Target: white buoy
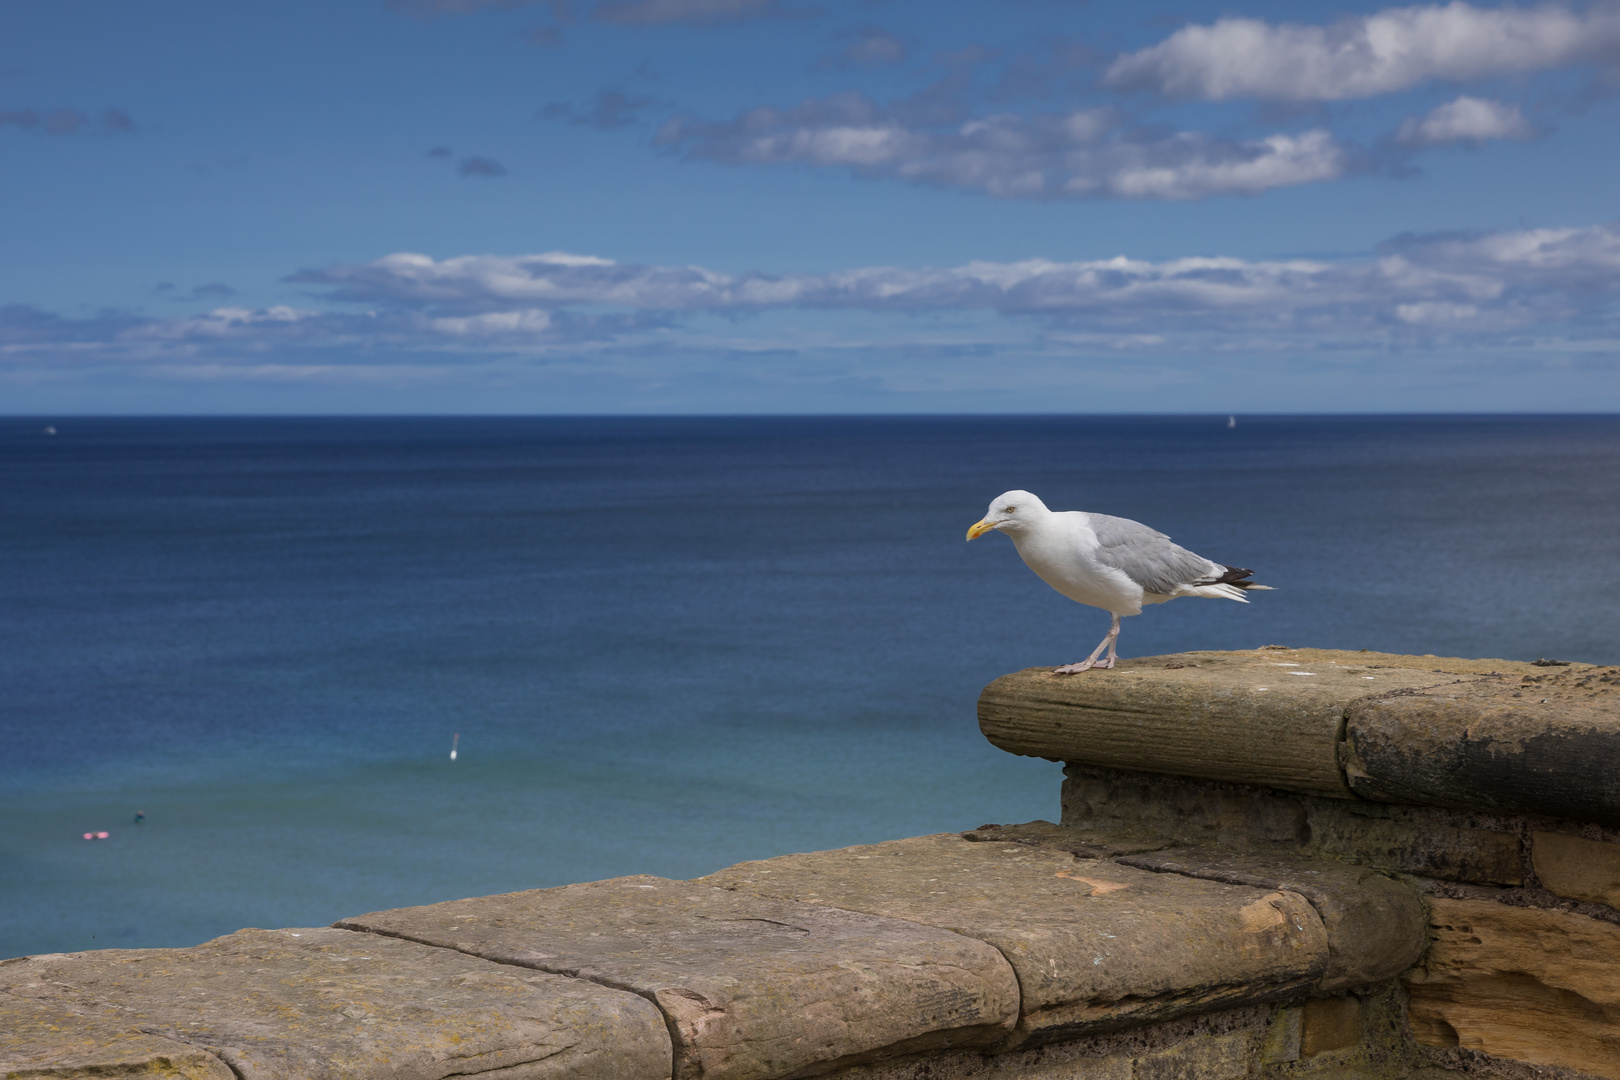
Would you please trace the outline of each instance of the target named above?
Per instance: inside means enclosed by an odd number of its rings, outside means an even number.
[[[452,748],[449,756],[451,761],[455,761],[457,758],[457,747],[459,740],[459,732],[453,735]]]
[[[1235,415],[1229,415],[1226,428],[1231,429],[1236,427],[1236,422]]]

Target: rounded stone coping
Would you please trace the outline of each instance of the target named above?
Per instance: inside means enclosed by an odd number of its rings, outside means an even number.
[[[0,1037],[0,1075],[83,1077],[117,1075],[185,1076],[198,1080],[392,1080],[448,1080],[488,1073],[513,1080],[670,1080],[671,1041],[659,1009],[636,994],[383,936],[331,928],[247,929],[190,948],[94,951],[36,956],[0,963],[0,1033],[27,1023],[26,1046]]]
[[[0,962],[0,1033],[0,1075],[175,1075],[200,1080],[362,1080],[367,1077],[439,1080],[484,1074],[515,1080],[735,1080],[796,1080],[869,1062],[949,1049],[992,1053],[1376,982],[1408,966],[1425,941],[1417,895],[1375,872],[1311,860],[1245,859],[1187,848],[1113,860],[1077,856],[1043,831],[1037,844],[985,842],[947,833],[741,864],[692,883],[642,876],[372,913],[327,929],[245,930],[189,949],[100,950]]]
[[[341,928],[394,936],[510,965],[568,976],[639,994],[660,1008],[674,1041],[674,1080],[768,1080],[860,1061],[957,1046],[989,1046],[1002,1042],[1019,1017],[1019,987],[1013,969],[996,949],[975,939],[910,921],[754,896],[689,882],[643,875],[372,913],[343,920]]]
[[[1347,710],[1344,760],[1349,786],[1360,797],[1384,802],[1413,803],[1514,814],[1529,814],[1620,828],[1620,667],[1571,666],[1537,669],[1532,674],[1506,673],[1430,687],[1407,695],[1370,697],[1351,703]]]
[[[737,864],[698,881],[727,890],[915,922],[978,939],[1000,950],[1016,973],[1021,996],[1019,1023],[1002,1049],[1142,1025],[1249,1002],[1297,997],[1320,986],[1330,963],[1329,933],[1308,899],[1293,890],[1134,867],[1038,845],[970,841],[956,834],[941,834]]]
[[[994,745],[1013,753],[1099,767],[1266,787],[1322,797],[1400,802],[1536,814],[1607,823],[1620,822],[1620,771],[1606,768],[1620,749],[1620,668],[1270,647],[1244,652],[1194,652],[1122,661],[1116,669],[1061,676],[1041,667],[1002,676],[985,688],[979,700],[980,729]]]

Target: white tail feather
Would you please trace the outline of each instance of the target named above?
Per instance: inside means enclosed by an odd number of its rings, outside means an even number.
[[[1243,590],[1229,584],[1212,584],[1208,585],[1183,585],[1178,587],[1173,596],[1192,596],[1208,598],[1223,598],[1248,603]]]

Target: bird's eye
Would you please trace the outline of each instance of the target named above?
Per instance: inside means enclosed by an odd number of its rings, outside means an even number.
[[[1015,512],[1016,508],[1015,506],[1008,506],[1004,508],[1004,513],[1011,513]]]

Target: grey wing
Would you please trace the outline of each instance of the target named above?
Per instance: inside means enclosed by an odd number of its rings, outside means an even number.
[[[1097,558],[1103,565],[1122,571],[1146,592],[1163,595],[1172,594],[1178,586],[1212,580],[1224,571],[1224,567],[1172,543],[1167,535],[1133,520],[1092,513],[1088,514],[1089,522],[1099,541]]]

